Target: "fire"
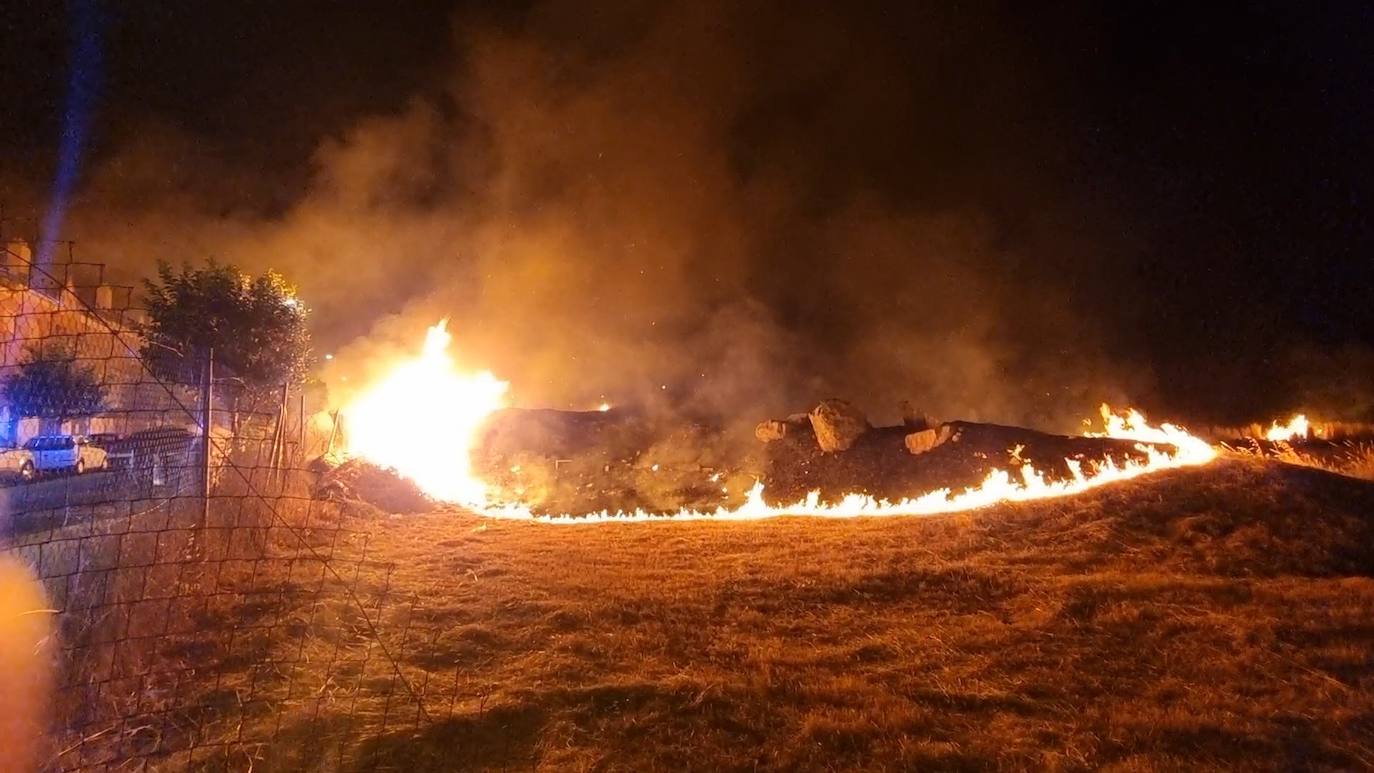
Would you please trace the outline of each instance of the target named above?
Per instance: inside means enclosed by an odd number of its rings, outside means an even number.
[[[1095,462],[1064,459],[1070,477],[1053,480],[1028,462],[1012,470],[992,469],[980,485],[957,492],[944,488],[911,498],[888,502],[855,492],[833,502],[821,502],[817,490],[798,502],[776,506],[765,503],[762,483],[756,483],[741,506],[704,511],[682,510],[675,513],[601,512],[583,516],[537,516],[523,505],[491,505],[486,484],[472,472],[469,455],[483,420],[504,405],[508,385],[488,372],[471,374],[460,372],[446,350],[451,339],[444,320],[430,329],[420,357],[403,361],[346,409],[349,452],[401,472],[437,500],[462,504],[486,516],[540,520],[553,523],[660,520],[748,520],[788,515],[839,517],[942,514],[1005,503],[1068,496],[1156,471],[1209,463],[1218,454],[1209,443],[1172,424],[1151,425],[1134,408],[1118,415],[1102,405],[1104,431],[1087,435],[1133,441],[1144,459],[1119,462],[1109,457]]]
[[[398,363],[388,374],[345,408],[348,452],[410,477],[425,493],[438,500],[481,507],[486,501],[486,484],[472,472],[469,453],[481,424],[490,414],[504,406],[508,384],[488,372],[462,373],[448,352],[451,339],[445,319],[428,329],[421,355]]]
[[[1146,456],[1145,460],[1119,463],[1109,458],[1085,466],[1077,459],[1065,459],[1071,478],[1051,481],[1031,464],[1023,464],[1014,472],[992,469],[980,485],[957,492],[947,488],[934,490],[918,497],[889,501],[858,493],[849,494],[834,502],[821,502],[818,490],[797,502],[773,506],[763,501],[764,484],[754,484],[744,504],[732,509],[722,507],[712,511],[681,510],[666,514],[637,510],[633,512],[599,512],[586,515],[533,516],[528,509],[517,505],[481,509],[482,513],[491,516],[521,518],[568,524],[613,521],[697,520],[751,520],[782,516],[855,517],[944,514],[984,507],[1003,502],[1018,502],[1068,496],[1161,470],[1206,464],[1216,458],[1217,452],[1209,443],[1171,424],[1150,425],[1139,411],[1131,409],[1118,416],[1106,404],[1100,407],[1106,425],[1104,433],[1086,433],[1090,436],[1137,441],[1135,448]],[[1156,444],[1170,446],[1170,450],[1157,449]]]
[[[1086,436],[1139,441],[1136,448],[1147,451],[1151,446],[1145,444],[1161,444],[1174,446],[1177,450],[1171,457],[1182,463],[1171,466],[1187,466],[1209,462],[1218,454],[1207,441],[1187,433],[1184,429],[1165,422],[1158,427],[1150,426],[1145,418],[1137,409],[1128,409],[1120,414],[1114,413],[1108,404],[1102,404],[1099,409],[1106,429],[1103,433],[1086,432]]]
[[[1297,414],[1291,418],[1287,424],[1281,425],[1275,420],[1265,434],[1267,440],[1276,442],[1285,441],[1290,441],[1294,439],[1307,439],[1310,429],[1308,419],[1302,414]]]

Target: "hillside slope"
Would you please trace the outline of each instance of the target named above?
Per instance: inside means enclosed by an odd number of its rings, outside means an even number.
[[[1159,474],[1081,496],[942,517],[829,521],[800,518],[748,523],[669,523],[562,526],[493,521],[447,512],[392,520],[375,536],[371,555],[397,562],[390,591],[421,597],[399,658],[414,681],[452,673],[452,692],[430,706],[441,718],[426,729],[349,742],[345,768],[434,770],[530,767],[565,770],[927,769],[932,768],[1198,769],[1368,768],[1374,765],[1374,484],[1275,463],[1225,459],[1208,467]],[[313,764],[304,749],[277,743],[266,767]],[[330,724],[302,717],[298,732],[324,738]]]

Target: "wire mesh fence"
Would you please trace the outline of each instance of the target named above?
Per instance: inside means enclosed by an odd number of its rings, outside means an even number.
[[[391,564],[370,558],[366,523],[316,496],[319,458],[331,439],[311,425],[307,403],[276,390],[254,395],[237,387],[233,373],[221,368],[210,381],[175,383],[155,377],[144,360],[139,313],[129,302],[134,294],[74,280],[61,267],[34,267],[30,255],[9,245],[0,274],[0,382],[17,385],[27,377],[29,392],[0,406],[0,457],[3,551],[27,564],[42,582],[54,620],[57,684],[48,769],[61,771],[367,769],[357,740],[420,729],[447,705],[462,676],[442,664],[416,665],[398,657],[419,639],[417,599],[393,592]],[[72,393],[98,384],[101,399],[89,406]]]

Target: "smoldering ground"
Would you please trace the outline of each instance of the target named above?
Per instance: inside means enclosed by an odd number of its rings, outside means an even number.
[[[1158,296],[1141,264],[1157,248],[1108,182],[1081,180],[1093,157],[1083,144],[1072,59],[1048,55],[1007,12],[934,8],[866,13],[734,4],[653,9],[630,3],[597,7],[553,0],[496,22],[455,15],[453,52],[433,87],[337,128],[318,141],[303,185],[284,196],[270,185],[278,170],[250,167],[193,132],[149,117],[112,130],[72,208],[69,229],[88,253],[137,273],[155,258],[221,257],[249,269],[277,268],[292,277],[313,309],[320,348],[338,353],[325,372],[338,397],[422,338],[424,327],[449,316],[460,361],[507,378],[519,403],[584,409],[602,402],[647,404],[702,415],[755,417],[801,408],[817,398],[840,393],[889,420],[904,398],[937,415],[1067,428],[1104,398],[1202,412],[1234,410],[1234,400],[1196,400],[1189,360],[1150,338],[1159,316],[1169,319],[1160,335],[1182,338],[1196,295]],[[1283,390],[1254,387],[1264,369],[1257,354],[1227,370],[1252,385],[1248,407],[1268,407]]]

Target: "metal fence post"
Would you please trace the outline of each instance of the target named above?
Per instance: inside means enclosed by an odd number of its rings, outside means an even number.
[[[201,415],[202,443],[200,464],[202,477],[202,528],[208,526],[211,490],[211,448],[214,362],[213,347],[208,347],[206,354],[203,377]]]

